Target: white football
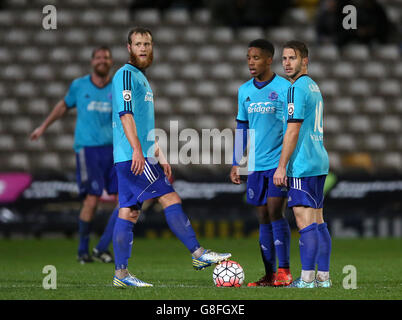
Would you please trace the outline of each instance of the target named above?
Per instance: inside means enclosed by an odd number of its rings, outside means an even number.
[[[214,284],[218,287],[240,287],[244,281],[245,277],[244,271],[240,264],[234,261],[223,261],[214,268],[213,274],[213,278]]]

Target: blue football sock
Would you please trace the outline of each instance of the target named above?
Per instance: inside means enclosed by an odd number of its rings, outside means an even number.
[[[103,252],[107,250],[109,245],[112,240],[113,236],[113,232],[115,223],[118,216],[119,209],[115,208],[110,217],[103,233],[96,248],[99,252]]]
[[[299,245],[301,262],[302,266],[302,270],[315,270],[315,266],[317,254],[319,249],[318,236],[317,223],[312,223],[312,224],[299,231],[300,234]]]
[[[186,214],[183,212],[181,204],[174,204],[164,209],[166,220],[170,229],[182,243],[186,246],[188,250],[192,253],[201,247],[196,237],[196,235]]]
[[[260,249],[265,268],[266,275],[272,274],[276,272],[276,252],[274,244],[274,240],[272,226],[271,224],[260,224],[259,229],[259,239]]]
[[[79,218],[78,224],[79,242],[78,251],[78,255],[80,256],[85,254],[89,254],[89,244],[91,228],[92,224],[91,222],[87,222],[80,219]]]
[[[319,251],[317,257],[317,270],[320,271],[329,272],[330,258],[332,244],[331,237],[328,230],[326,222],[321,224],[318,224],[319,246]]]
[[[276,254],[278,258],[278,268],[289,268],[290,262],[289,264],[290,242],[290,228],[287,219],[281,219],[270,223],[272,224],[273,238],[276,251]]]
[[[113,246],[115,258],[115,266],[116,270],[123,269],[127,269],[128,265],[128,260],[131,255],[132,246],[133,242],[133,231],[134,223],[130,221],[117,217],[114,228],[113,237]]]

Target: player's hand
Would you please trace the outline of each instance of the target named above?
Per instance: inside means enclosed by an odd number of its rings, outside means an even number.
[[[161,164],[161,168],[162,167],[167,178],[170,179],[172,175],[172,171],[171,166],[167,163],[163,163],[165,164]]]
[[[239,173],[239,167],[237,166],[232,166],[230,174],[230,180],[235,184],[241,184],[241,181]]]
[[[278,187],[286,187],[287,185],[287,179],[286,172],[286,168],[284,168],[278,167],[275,172],[275,173],[273,177],[274,184]]]
[[[138,151],[134,150],[132,157],[131,171],[136,175],[140,175],[143,173],[145,165],[145,159],[142,153],[142,151]]]
[[[41,127],[37,127],[30,135],[30,140],[33,141],[37,140],[44,132],[44,129],[40,126]]]

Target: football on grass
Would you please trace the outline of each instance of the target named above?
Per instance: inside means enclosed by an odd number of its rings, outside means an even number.
[[[218,287],[240,287],[245,279],[245,275],[243,269],[240,264],[234,261],[223,261],[214,268],[213,274],[213,278],[214,284]]]

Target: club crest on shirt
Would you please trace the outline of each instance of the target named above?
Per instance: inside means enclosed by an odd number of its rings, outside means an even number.
[[[131,101],[132,97],[131,90],[123,90],[123,93],[122,91],[124,101]]]
[[[288,115],[291,116],[294,114],[294,104],[292,103],[288,103]]]
[[[274,91],[273,91],[269,94],[268,98],[272,101],[273,101],[277,100],[279,95]]]

